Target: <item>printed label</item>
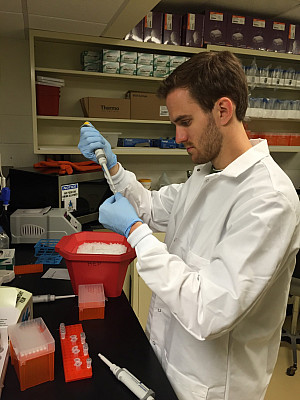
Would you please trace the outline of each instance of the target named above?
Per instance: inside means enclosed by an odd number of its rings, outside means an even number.
[[[73,197],[78,198],[79,193],[78,188],[78,183],[73,183],[75,184],[63,185],[61,187],[62,200]]]
[[[253,19],[253,27],[256,27],[265,28],[265,20],[257,19]]]
[[[188,14],[188,20],[187,29],[190,30],[195,30],[195,14]]]
[[[245,17],[243,16],[239,16],[233,15],[232,18],[232,23],[235,24],[239,24],[244,25],[245,23]]]
[[[221,21],[223,21],[224,15],[223,17],[223,13],[211,12],[210,13],[210,20]]]
[[[145,27],[152,28],[152,20],[153,22],[152,16],[152,12],[151,12],[147,13],[147,14],[145,18]]]
[[[172,14],[165,14],[165,30],[172,30]]]
[[[276,30],[285,31],[285,23],[277,22],[273,22],[273,29]]]
[[[295,35],[296,25],[294,24],[290,24],[289,31],[289,39],[293,40],[295,39]]]
[[[169,116],[168,108],[166,106],[162,105],[160,107],[160,114],[161,118],[163,116]]]

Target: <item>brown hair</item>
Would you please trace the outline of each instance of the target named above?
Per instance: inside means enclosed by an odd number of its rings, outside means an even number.
[[[245,75],[239,60],[235,55],[228,51],[220,52],[202,52],[192,57],[187,61],[176,68],[176,70],[163,81],[158,90],[158,96],[164,98],[173,90],[177,88],[187,88],[190,94],[198,103],[204,111],[209,112],[213,109],[215,102],[220,98],[225,96],[231,99],[236,106],[236,117],[240,122],[244,119],[248,103],[248,87]]]

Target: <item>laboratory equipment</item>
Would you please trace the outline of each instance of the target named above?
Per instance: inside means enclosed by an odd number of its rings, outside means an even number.
[[[47,208],[35,209],[19,209],[10,215],[11,237],[12,243],[36,243],[41,239],[61,239],[64,235],[68,235],[73,233],[80,232],[82,228],[81,223],[68,211],[62,208],[57,208],[45,207]]]
[[[20,383],[21,391],[45,382],[54,380],[54,358],[55,344],[54,339],[48,329],[42,318],[34,319],[8,326],[8,335],[10,339],[10,349],[11,361],[14,367]]]
[[[59,328],[60,334],[60,338],[63,361],[64,373],[66,382],[74,381],[92,377],[92,368],[91,366],[92,360],[89,355],[88,350],[88,346],[85,340],[86,338],[81,324],[69,325],[66,326],[64,323],[61,323]]]
[[[76,296],[74,294],[70,295],[66,295],[58,296],[51,294],[47,294],[43,295],[34,295],[33,298],[33,303],[51,302],[59,299],[72,298]]]
[[[62,237],[54,249],[65,259],[74,293],[78,294],[78,285],[89,284],[95,284],[102,283],[104,287],[104,292],[107,297],[117,297],[121,295],[124,281],[128,265],[133,261],[136,256],[135,250],[129,244],[124,236],[111,232],[98,232],[85,231]],[[126,246],[127,250],[124,254],[91,254],[77,253],[77,249],[81,244],[90,242],[111,243],[118,243]]]
[[[0,224],[0,249],[9,249],[9,238],[5,231],[4,230]]]
[[[104,151],[105,150],[100,148],[95,150],[95,154],[99,164],[102,168],[105,176],[108,181],[113,192],[114,193],[116,193],[116,190],[109,171],[107,167],[107,163],[106,156]],[[86,126],[94,128],[90,122],[86,121],[82,126]]]
[[[152,390],[147,387],[125,368],[122,368],[110,362],[106,357],[99,353],[97,354],[103,362],[107,365],[116,377],[119,380],[136,395],[139,399],[146,400],[154,400],[155,394]]]
[[[70,175],[60,175],[57,171],[47,168],[39,168],[28,167],[24,168],[12,168],[9,170],[11,194],[10,205],[10,214],[18,209],[28,209],[43,208],[49,206],[53,208],[64,208],[71,212],[74,217],[82,224],[98,221],[98,213],[99,207],[112,193],[105,178],[102,170],[81,172],[75,171]],[[70,199],[76,208],[72,211],[68,208]]]

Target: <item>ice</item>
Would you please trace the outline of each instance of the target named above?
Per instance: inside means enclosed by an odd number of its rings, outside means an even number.
[[[83,243],[78,247],[77,252],[77,253],[92,254],[111,254],[118,255],[126,253],[127,249],[128,248],[124,245],[117,243],[111,243],[94,242],[90,243]]]

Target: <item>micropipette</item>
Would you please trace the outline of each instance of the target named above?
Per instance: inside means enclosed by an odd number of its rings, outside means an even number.
[[[155,394],[152,390],[148,388],[125,368],[122,368],[110,362],[106,357],[99,353],[98,355],[103,362],[108,365],[110,369],[116,377],[119,380],[129,388],[139,399],[148,400],[154,400]]]
[[[107,167],[107,161],[104,149],[96,149],[95,151],[95,155],[98,161],[99,165],[101,165],[102,168],[104,172],[106,179],[107,179],[114,194],[116,193],[116,190],[113,182],[111,176]],[[81,126],[85,126],[92,127],[94,126],[88,121],[87,121]]]
[[[62,299],[75,297],[75,294],[69,295],[57,296],[49,294],[45,294],[47,295],[37,295],[33,296],[33,303],[49,302],[54,301],[57,299]]]

